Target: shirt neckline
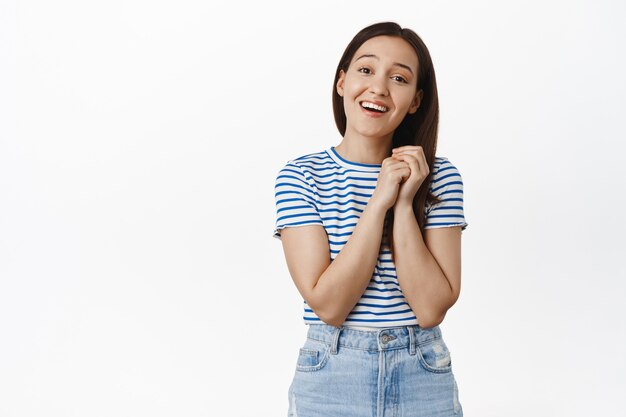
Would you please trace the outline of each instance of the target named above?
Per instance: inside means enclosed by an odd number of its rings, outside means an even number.
[[[339,155],[336,151],[334,146],[331,146],[327,151],[328,154],[336,163],[345,168],[358,171],[369,172],[380,172],[382,164],[371,164],[359,163],[347,160]]]

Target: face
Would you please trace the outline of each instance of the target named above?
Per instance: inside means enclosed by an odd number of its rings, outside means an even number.
[[[342,97],[347,120],[347,130],[353,130],[364,136],[386,136],[392,134],[408,113],[415,113],[419,107],[423,93],[422,90],[416,92],[418,63],[418,58],[412,46],[402,38],[387,36],[378,36],[365,41],[356,52],[346,72],[342,70],[336,86],[338,94]],[[363,102],[383,106],[376,109],[367,109],[363,107]]]

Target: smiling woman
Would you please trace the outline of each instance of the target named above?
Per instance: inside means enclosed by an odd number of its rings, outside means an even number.
[[[367,40],[358,51],[358,58],[352,61],[347,68],[338,66],[338,78],[335,82],[336,92],[342,99],[346,119],[354,122],[347,125],[347,130],[341,133],[345,136],[360,135],[379,136],[378,144],[384,144],[385,137],[389,143],[394,131],[407,114],[414,114],[418,109],[423,93],[422,89],[417,89],[417,80],[415,75],[418,69],[418,60],[414,49],[401,37],[380,35]],[[366,124],[373,119],[381,118],[384,114],[385,123],[377,123],[368,130]],[[370,110],[373,105],[385,110],[379,112]]]
[[[303,299],[303,321],[309,327],[306,340],[300,348],[289,393],[289,416],[365,416],[393,409],[402,416],[463,415],[450,354],[439,325],[460,294],[461,233],[467,226],[463,211],[463,183],[459,171],[448,158],[435,155],[439,112],[435,74],[428,50],[416,33],[389,21],[369,26],[358,33],[345,50],[335,73],[332,99],[336,125],[343,138],[340,144],[288,160],[275,178],[276,222],[273,237],[281,239],[289,272]]]

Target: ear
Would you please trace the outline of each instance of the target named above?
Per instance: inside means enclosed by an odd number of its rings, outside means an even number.
[[[409,109],[408,113],[412,114],[415,113],[420,106],[421,105],[421,101],[423,97],[423,90],[420,89],[416,94],[416,95]]]
[[[337,92],[339,95],[339,96],[343,97],[344,91],[343,89],[345,76],[345,72],[341,69],[339,73],[339,78],[336,85],[337,91]]]

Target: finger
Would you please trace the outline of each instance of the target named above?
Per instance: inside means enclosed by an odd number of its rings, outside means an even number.
[[[391,161],[389,165],[390,165],[389,168],[393,170],[403,168],[408,168],[410,167],[408,163],[405,161],[398,159],[393,158],[395,159]]]
[[[427,160],[424,152],[422,150],[417,152],[417,153],[413,155],[418,161],[419,168],[423,175],[427,175],[429,171],[429,168]]]
[[[400,183],[404,183],[411,176],[411,172],[412,172],[408,165],[405,164],[404,166],[400,166],[392,171],[399,176],[401,180]]]
[[[406,151],[395,153],[391,156],[393,157],[401,155],[410,155],[416,158],[418,162],[418,168],[424,177],[430,172],[424,151],[417,151]]]
[[[417,158],[419,154],[418,152],[414,151],[403,151],[401,152],[397,152],[391,155],[392,157],[396,156],[405,155],[410,155]]]
[[[397,160],[406,160],[407,162],[410,160],[417,160],[417,159],[414,155],[407,153],[402,153],[398,154],[395,154],[391,157]]]
[[[403,160],[407,162],[411,168],[411,169],[415,171],[420,172],[421,168],[420,163],[418,158],[417,158],[413,155],[406,153],[401,153],[403,154],[393,155],[394,158]]]
[[[412,157],[409,155],[404,155],[405,158],[399,158],[397,159],[402,159],[411,172],[411,175],[419,175],[420,169],[419,164],[416,159]]]
[[[420,167],[423,169],[423,175],[426,176],[427,176],[430,171],[429,166],[424,153],[422,151],[421,158],[422,163],[421,161]]]
[[[424,153],[414,149],[412,150],[407,150],[395,152],[391,155],[393,156],[395,155],[399,155],[406,154],[411,155],[418,159],[421,158]]]
[[[417,149],[422,147],[421,146],[413,145],[403,145],[405,146],[395,147],[397,148],[392,148],[392,153],[397,152],[411,150],[419,150]]]
[[[403,150],[417,148],[421,147],[422,146],[414,145],[405,145],[397,147],[391,149],[394,150]]]

